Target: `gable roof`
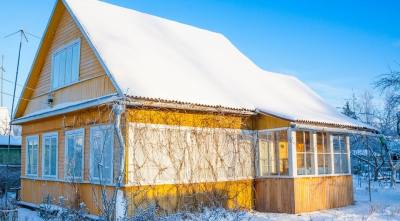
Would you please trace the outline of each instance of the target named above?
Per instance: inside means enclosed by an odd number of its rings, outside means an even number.
[[[324,101],[314,92],[310,88],[294,77],[265,71],[260,68],[239,51],[228,39],[221,34],[209,31],[95,0],[62,0],[67,9],[78,25],[92,47],[109,76],[121,94],[129,96],[191,103],[212,106],[219,106],[257,111],[269,114],[292,121],[324,123],[354,127],[374,129],[369,126],[342,115]]]

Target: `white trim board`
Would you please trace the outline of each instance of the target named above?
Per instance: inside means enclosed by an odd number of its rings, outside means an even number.
[[[36,120],[48,117],[53,116],[59,115],[75,111],[103,104],[115,101],[121,99],[120,97],[119,97],[115,94],[111,94],[102,97],[86,100],[79,102],[60,104],[58,108],[57,105],[53,108],[51,108],[39,111],[19,118],[12,121],[12,124],[20,124],[35,120]]]
[[[41,153],[42,159],[41,157],[42,174],[41,174],[43,178],[48,179],[57,179],[58,177],[58,173],[59,155],[59,149],[58,151],[59,145],[59,139],[58,132],[56,131],[51,132],[43,133],[41,136],[41,145],[42,143]],[[56,174],[54,175],[46,175],[44,174],[45,168],[44,164],[45,160],[44,153],[45,155],[45,141],[46,137],[55,137],[56,139],[56,158],[55,170]],[[51,158],[51,153],[49,154],[50,158]],[[49,160],[51,166],[51,159],[50,161]]]
[[[64,142],[64,179],[68,181],[75,181],[76,179],[81,180],[85,179],[84,178],[85,162],[84,155],[85,157],[85,128],[81,128],[77,129],[69,130],[65,131]],[[68,149],[67,151],[68,146],[67,144],[69,135],[79,135],[81,134],[83,135],[82,152],[82,176],[80,177],[72,177],[67,175],[67,165]]]

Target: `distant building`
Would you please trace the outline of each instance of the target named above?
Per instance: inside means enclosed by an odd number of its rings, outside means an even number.
[[[10,139],[10,148],[8,151],[8,135],[0,135],[0,166],[4,166],[8,164],[12,166],[20,166],[21,164],[21,137],[19,136],[11,136]]]
[[[11,130],[10,144],[10,148],[8,151],[9,136],[8,136],[10,129],[9,130],[10,117],[9,112],[7,107],[0,107],[0,166],[4,166],[8,164],[11,165],[16,166],[20,166],[21,164],[21,137],[19,136],[14,136],[13,130]]]

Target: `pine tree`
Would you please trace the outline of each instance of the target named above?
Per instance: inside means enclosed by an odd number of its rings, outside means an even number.
[[[355,111],[353,110],[352,109],[350,106],[349,100],[348,102],[347,100],[345,104],[343,108],[342,106],[342,113],[345,115],[354,119],[358,119],[357,118]]]

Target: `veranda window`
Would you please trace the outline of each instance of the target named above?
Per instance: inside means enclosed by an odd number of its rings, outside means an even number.
[[[57,177],[58,147],[58,137],[57,133],[49,133],[43,135],[43,141],[42,158],[42,162],[43,168],[42,169],[43,177],[48,178],[55,178]]]
[[[318,132],[317,135],[317,149],[318,169],[318,174],[328,174],[332,173],[331,162],[331,151],[329,141],[329,135],[326,133],[322,132]]]
[[[52,88],[55,89],[65,86],[78,81],[79,77],[79,71],[80,49],[80,42],[81,41],[77,40],[70,43],[62,48],[58,50],[53,54],[52,65]]]
[[[113,167],[113,139],[114,135],[112,125],[103,125],[90,128],[90,177],[92,181],[102,183],[112,183],[112,179],[113,173],[112,169]]]
[[[78,180],[82,179],[83,175],[83,158],[84,136],[84,129],[79,129],[77,130],[67,131],[65,137],[65,168],[64,170],[66,179]]]
[[[38,137],[36,136],[30,136],[26,138],[26,172],[25,172],[27,176],[37,176],[38,174]]]
[[[315,174],[314,165],[314,150],[312,146],[311,145],[311,133],[308,131],[296,131],[296,141],[297,163],[297,174],[300,175],[313,175]]]
[[[277,131],[275,132],[270,132],[260,135],[259,142],[259,176],[284,175],[289,175],[288,154],[287,131]]]
[[[340,174],[349,173],[348,164],[348,154],[346,141],[346,137],[343,135],[333,135],[332,138],[334,154],[334,170],[335,174]]]

